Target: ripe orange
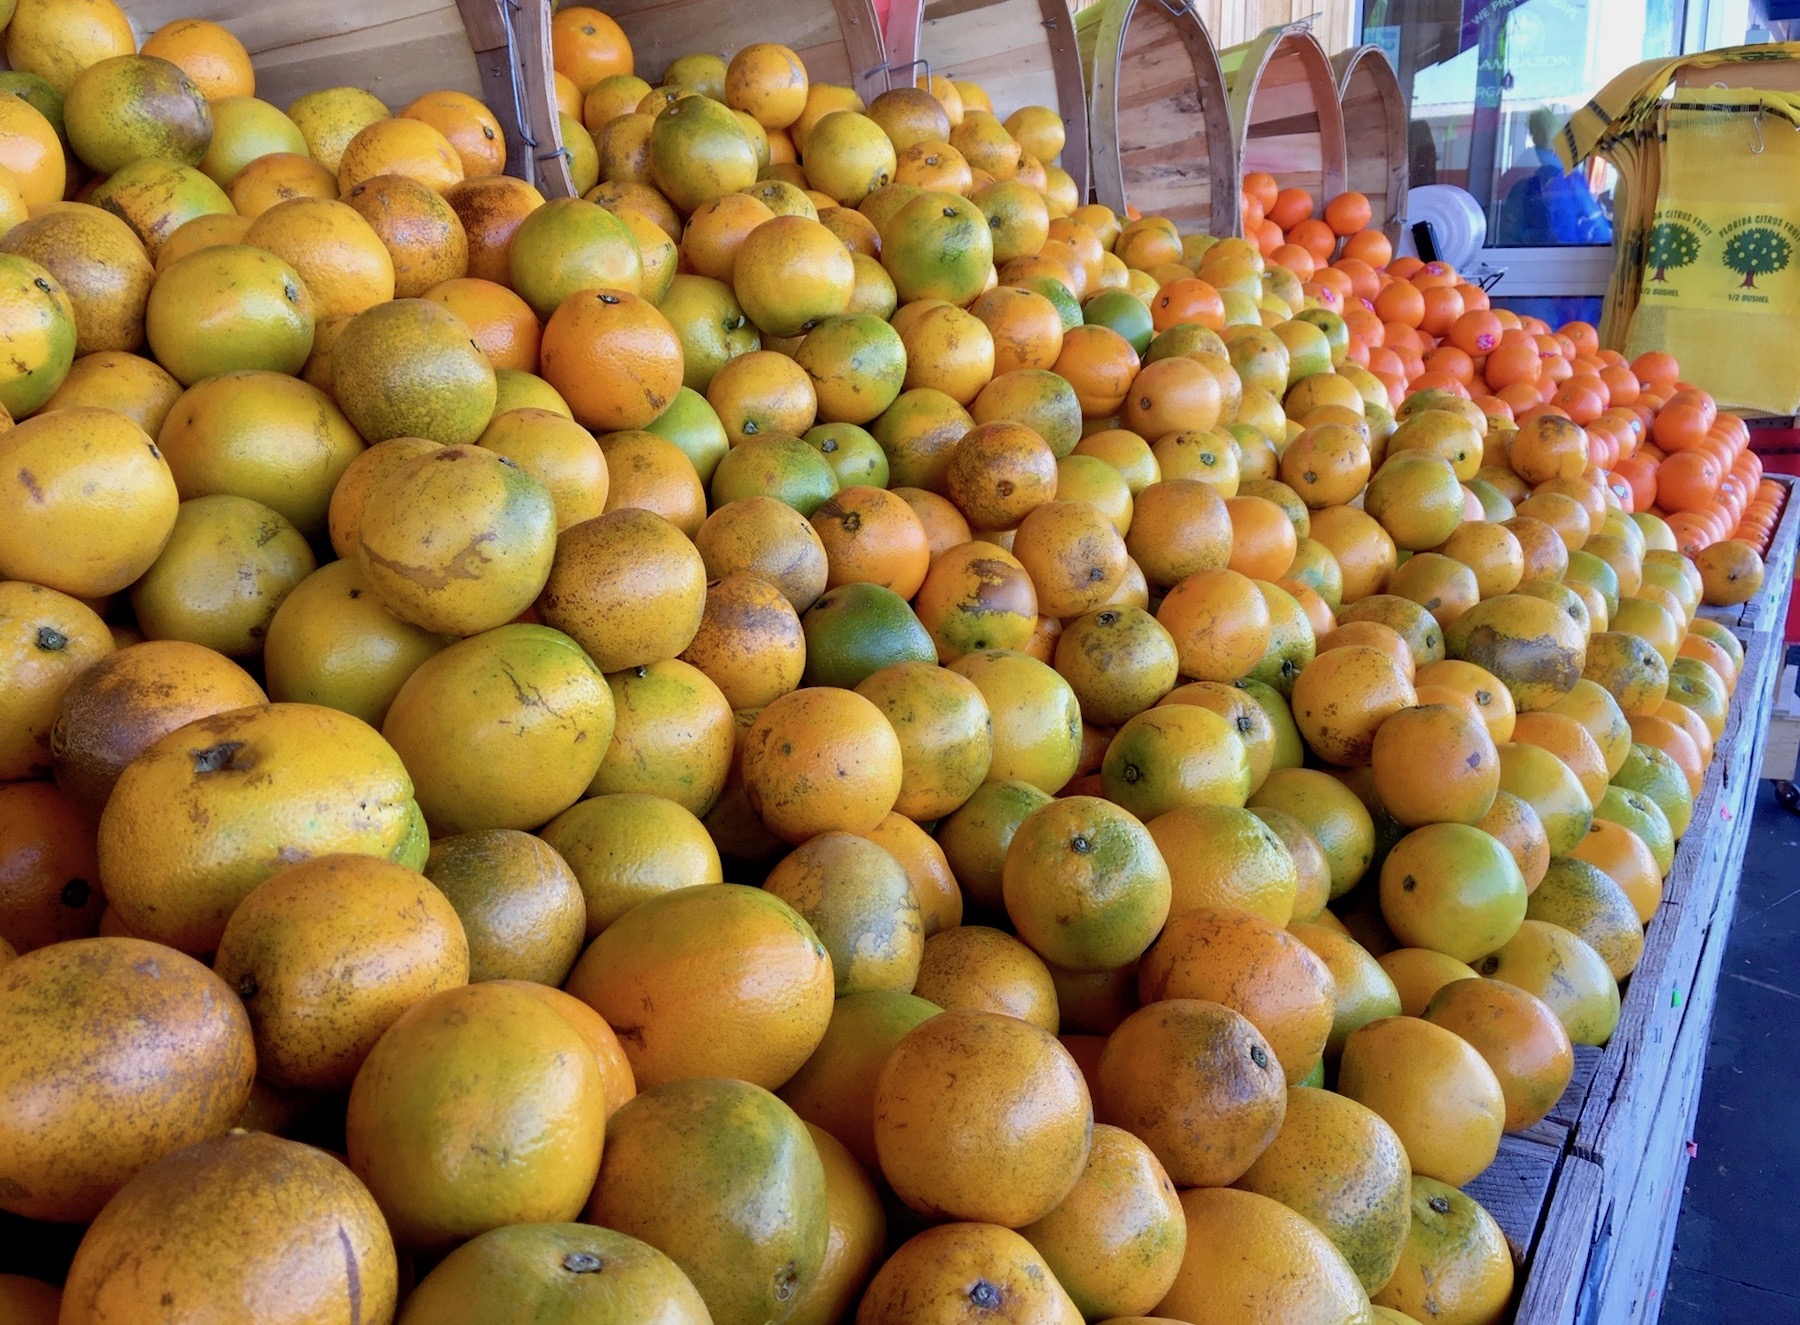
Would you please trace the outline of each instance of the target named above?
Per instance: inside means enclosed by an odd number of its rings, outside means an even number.
[[[957,1222],[928,1228],[902,1244],[874,1275],[855,1317],[859,1325],[873,1325],[917,1312],[934,1319],[954,1320],[989,1310],[978,1303],[989,1296],[1023,1319],[1048,1322],[1078,1320],[1080,1313],[1036,1249],[1020,1234],[994,1224]]]
[[[948,1011],[1001,1014],[1030,1024],[1051,1033],[1059,1026],[1059,1005],[1054,979],[1044,961],[1020,940],[997,929],[972,924],[947,927],[927,939],[914,995]]]
[[[1472,967],[1449,956],[1425,948],[1397,948],[1383,954],[1376,960],[1393,982],[1400,998],[1401,1015],[1419,1017],[1435,993],[1454,981],[1478,978]]]
[[[1295,684],[1292,703],[1295,720],[1311,748],[1326,761],[1343,766],[1361,765],[1371,758],[1379,728],[1393,714],[1414,704],[1412,681],[1393,658],[1379,649],[1360,644],[1326,650],[1304,669]]]
[[[803,666],[804,641],[797,613],[776,587],[750,573],[732,572],[708,584],[700,629],[680,656],[711,679],[734,710],[754,710],[798,686]]]
[[[1389,1282],[1372,1296],[1390,1309],[1425,1318],[1435,1314],[1441,1318],[1480,1321],[1503,1318],[1513,1295],[1514,1267],[1506,1237],[1492,1216],[1473,1198],[1449,1184],[1421,1175],[1414,1175],[1411,1226],[1399,1264]]]
[[[1331,1240],[1366,1287],[1378,1288],[1390,1278],[1402,1254],[1411,1221],[1409,1204],[1410,1180],[1407,1156],[1392,1128],[1372,1111],[1333,1091],[1290,1088],[1287,1114],[1278,1137],[1238,1183],[1242,1189],[1275,1199],[1304,1215]]]
[[[244,999],[256,1040],[259,1076],[278,1087],[340,1088],[348,1085],[382,1033],[408,1008],[438,992],[468,983],[469,951],[461,923],[447,899],[422,876],[399,865],[364,856],[328,855],[291,865],[257,887],[235,911],[220,940],[214,968]]]
[[[1477,823],[1487,814],[1499,785],[1498,753],[1484,723],[1468,711],[1440,705],[1425,705],[1393,713],[1377,731],[1371,753],[1375,787],[1387,811],[1409,827],[1434,822]]]
[[[1608,874],[1623,890],[1632,903],[1641,923],[1648,923],[1661,900],[1662,880],[1655,859],[1641,837],[1621,824],[1597,817],[1590,824],[1588,833],[1569,855],[1596,866]]]
[[[90,1220],[146,1164],[231,1127],[245,1103],[255,1069],[249,1022],[228,985],[194,960],[158,945],[131,938],[83,938],[39,948],[8,963],[0,999],[0,1024],[9,1043],[21,1047],[0,1072],[0,1170],[7,1182],[6,1210],[15,1215],[44,1220]],[[53,1091],[63,1107],[45,1112],[32,1104]]]
[[[92,936],[96,929],[105,900],[95,884],[98,875],[92,828],[77,803],[54,786],[44,782],[18,782],[0,788],[0,908],[0,938],[18,954],[67,940]]]
[[[1146,1004],[1171,998],[1212,1000],[1241,1014],[1264,1035],[1288,1079],[1299,1080],[1323,1054],[1334,1016],[1334,985],[1326,966],[1301,942],[1270,921],[1247,912],[1202,905],[1189,907],[1176,914],[1139,966],[1138,989]]]
[[[420,120],[438,130],[454,148],[460,160],[464,178],[500,175],[505,167],[506,149],[499,122],[481,101],[465,93],[452,90],[438,90],[418,96],[397,113],[401,117]]]
[[[469,248],[468,276],[511,286],[510,248],[514,236],[528,215],[543,205],[544,199],[531,185],[508,176],[500,175],[467,179],[442,194],[462,222]]]
[[[419,118],[397,117],[377,120],[361,129],[345,144],[338,166],[339,191],[347,195],[355,185],[380,175],[396,174],[409,177],[442,194],[465,179],[461,155],[442,132]]]
[[[753,229],[737,251],[733,272],[734,291],[748,318],[768,336],[796,336],[828,317],[845,313],[855,281],[855,268],[849,252],[842,242],[819,222],[804,216],[777,216]]]
[[[344,201],[362,217],[388,251],[395,273],[395,298],[420,297],[443,282],[465,277],[468,269],[468,238],[458,214],[440,193],[405,175],[387,174],[361,181],[344,194]]]
[[[628,910],[592,943],[569,977],[568,990],[597,1010],[618,1033],[642,1089],[689,1077],[726,1076],[775,1088],[787,1080],[816,1048],[829,1018],[833,987],[832,962],[813,929],[775,895],[734,885],[706,884],[664,893]],[[760,989],[772,972],[780,972],[780,994],[771,999]],[[658,991],[652,1006],[643,1003],[648,990]]]
[[[1267,602],[1250,578],[1230,569],[1203,569],[1185,576],[1166,593],[1156,616],[1175,640],[1182,674],[1195,679],[1234,682],[1248,673],[1268,649],[1271,625]]]
[[[605,504],[607,514],[629,509],[657,514],[689,538],[697,536],[706,518],[706,492],[692,460],[673,440],[646,430],[605,433],[599,447],[607,465],[608,485]],[[822,588],[823,568],[821,563],[819,579]]]
[[[1203,1000],[1175,999],[1151,1004],[1128,1017],[1110,1037],[1099,1064],[1098,1116],[1144,1140],[1178,1186],[1224,1186],[1239,1179],[1277,1135],[1287,1108],[1283,1073],[1264,1037],[1248,1020],[1225,1006]]]
[[[1181,1202],[1190,1233],[1186,1254],[1173,1289],[1155,1309],[1159,1319],[1177,1319],[1198,1325],[1267,1325],[1310,1318],[1322,1321],[1354,1321],[1367,1315],[1366,1295],[1351,1266],[1323,1232],[1305,1218],[1279,1202],[1251,1192],[1225,1188],[1203,1188],[1182,1193]]]
[[[1073,1189],[1088,1159],[1094,1119],[1088,1089],[1072,1057],[1048,1032],[997,1014],[951,1011],[921,1024],[899,1041],[881,1072],[875,1095],[875,1142],[884,1175],[904,1202],[927,1215],[1019,1227],[1049,1215]],[[1017,1110],[1028,1093],[1031,1103],[1028,1118]]]
[[[69,1273],[89,1318],[156,1311],[164,1298],[185,1301],[201,1316],[242,1310],[268,1320],[290,1313],[295,1292],[329,1312],[392,1315],[398,1290],[393,1241],[374,1198],[337,1160],[318,1149],[258,1132],[234,1131],[172,1153],[142,1171],[108,1207],[78,1251]],[[294,1236],[245,1248],[223,1261],[214,1254],[222,1230],[247,1228],[271,1221],[284,1223]]]
[[[1375,1111],[1393,1128],[1407,1152],[1414,1173],[1452,1183],[1467,1183],[1493,1163],[1507,1110],[1498,1078],[1478,1052],[1459,1036],[1434,1024],[1409,1017],[1389,1017],[1374,1021],[1351,1034],[1345,1046],[1338,1082],[1339,1092]]]
[[[1030,814],[1018,827],[1007,852],[1002,878],[1004,904],[1022,938],[1050,963],[1074,970],[1111,970],[1128,964],[1147,948],[1169,913],[1169,872],[1155,841],[1137,818],[1106,801],[1091,797],[1067,797]]]
[[[1186,1223],[1172,1182],[1147,1146],[1127,1131],[1102,1124],[1095,1127],[1088,1162],[1074,1188],[1052,1212],[1022,1230],[1023,1236],[1040,1252],[1079,1311],[1092,1317],[1113,1317],[1151,1310],[1172,1285],[1186,1248]]]
[[[901,786],[902,756],[899,740],[878,707],[859,695],[834,689],[811,689],[782,696],[765,708],[743,736],[743,773],[753,807],[775,834],[795,843],[832,828],[855,832],[873,829],[894,806]]]
[[[541,349],[542,375],[568,401],[577,421],[598,432],[644,428],[667,408],[681,385],[681,352],[674,330],[655,308],[632,293],[585,288],[561,302],[544,327]]]
[[[1524,990],[1492,979],[1455,979],[1436,991],[1421,1014],[1425,1020],[1453,1031],[1473,1045],[1494,1070],[1506,1101],[1506,1131],[1520,1131],[1542,1120],[1560,1098],[1571,1077],[1574,1065],[1572,1047],[1563,1025],[1543,1002]]]

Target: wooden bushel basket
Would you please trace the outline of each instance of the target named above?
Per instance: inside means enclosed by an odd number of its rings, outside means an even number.
[[[1274,177],[1281,187],[1306,189],[1318,207],[1345,190],[1346,168],[1345,124],[1332,65],[1318,41],[1304,25],[1271,28],[1255,39],[1220,55],[1229,88],[1230,115],[1236,142],[1240,175],[1262,171]]]
[[[1371,201],[1371,227],[1382,230],[1390,241],[1398,242],[1400,225],[1405,213],[1409,174],[1408,110],[1394,67],[1380,48],[1366,44],[1332,57],[1346,138],[1346,187],[1363,194]]]
[[[256,71],[258,97],[284,109],[301,95],[329,87],[353,86],[369,90],[395,110],[426,92],[449,88],[480,96],[500,121],[507,141],[507,172],[536,185],[549,197],[566,196],[572,191],[560,142],[550,79],[549,0],[363,0],[353,5],[334,0],[127,0],[127,13],[140,40],[168,22],[187,16],[225,25],[246,45]]]
[[[1041,105],[1055,110],[1064,121],[1066,141],[1059,163],[1074,181],[1078,195],[1085,201],[1089,187],[1089,129],[1082,61],[1076,40],[1076,20],[1067,0],[893,0],[884,33],[892,86],[908,86],[914,70],[975,81],[987,91],[1001,120],[1024,105]]]
[[[1208,34],[1190,6],[1170,0],[1105,0],[1081,12],[1076,24],[1087,78],[1093,188],[1096,200],[1122,215],[1129,204],[1146,216],[1167,216],[1183,231],[1235,236],[1241,228],[1238,160],[1220,61]]]
[[[598,6],[619,22],[632,44],[638,75],[656,84],[669,63],[685,53],[710,52],[728,59],[744,46],[760,42],[781,42],[798,52],[812,80],[853,86],[866,100],[886,89],[886,65],[880,28],[871,0],[603,0]]]

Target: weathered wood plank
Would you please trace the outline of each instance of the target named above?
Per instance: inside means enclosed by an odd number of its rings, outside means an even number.
[[[1527,1262],[1535,1245],[1556,1173],[1564,1155],[1560,1137],[1553,1145],[1529,1135],[1505,1135],[1493,1165],[1464,1187],[1495,1219],[1505,1233],[1516,1264]]]
[[[1093,186],[1096,200],[1122,213],[1129,204],[1145,215],[1167,216],[1182,230],[1236,235],[1241,228],[1237,159],[1223,76],[1209,35],[1190,11],[1174,12],[1153,0],[1106,0],[1083,11],[1077,21],[1078,42],[1088,85],[1088,110]]]
[[[1515,1325],[1565,1325],[1576,1320],[1582,1291],[1595,1255],[1603,1251],[1598,1242],[1602,1174],[1598,1165],[1573,1153],[1563,1159],[1528,1274],[1524,1276],[1518,1296]]]
[[[1371,224],[1397,243],[1408,190],[1410,158],[1408,110],[1396,71],[1386,55],[1376,46],[1361,46],[1333,56],[1346,142],[1346,187],[1370,198]]]

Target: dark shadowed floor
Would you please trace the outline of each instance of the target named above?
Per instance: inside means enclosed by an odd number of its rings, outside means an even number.
[[[1800,1174],[1800,817],[1778,804],[1770,781],[1762,781],[1733,929],[1723,964],[1694,1141],[1699,1149],[1688,1170],[1673,1260],[1661,1316],[1662,1325],[1695,1325],[1800,1322],[1800,1224],[1794,1204]]]

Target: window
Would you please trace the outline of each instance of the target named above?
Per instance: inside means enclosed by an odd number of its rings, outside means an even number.
[[[1489,248],[1606,245],[1611,241],[1612,171],[1597,160],[1566,177],[1550,148],[1552,137],[1571,111],[1599,87],[1634,63],[1679,52],[1687,41],[1691,9],[1705,29],[1706,10],[1732,0],[1364,0],[1363,39],[1386,50],[1399,72],[1412,112],[1412,183],[1451,183],[1469,190],[1487,214]]]

